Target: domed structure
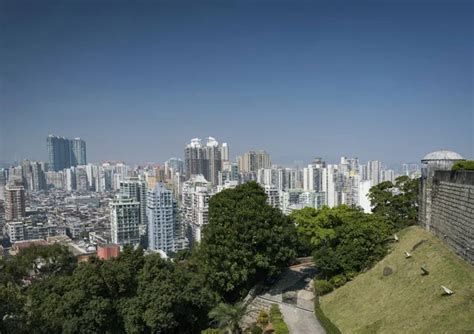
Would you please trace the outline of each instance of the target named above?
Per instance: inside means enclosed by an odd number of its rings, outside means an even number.
[[[441,151],[437,151],[429,153],[422,159],[422,162],[435,161],[445,160],[446,161],[451,161],[464,160],[464,158],[459,154],[455,152],[446,150],[439,150]]]

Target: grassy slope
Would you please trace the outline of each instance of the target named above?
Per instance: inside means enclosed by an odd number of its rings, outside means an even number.
[[[392,252],[374,267],[347,284],[322,298],[321,306],[326,315],[336,324],[343,333],[474,333],[474,268],[459,258],[431,234],[418,227],[413,226],[399,232],[400,242],[393,245]],[[442,296],[441,284],[456,292],[451,296]],[[385,266],[390,266],[394,271],[392,275],[384,277],[382,273]],[[421,276],[421,264],[431,272],[426,276]],[[412,247],[422,239],[429,240],[412,251]],[[412,258],[406,259],[404,255],[405,250],[412,252]]]

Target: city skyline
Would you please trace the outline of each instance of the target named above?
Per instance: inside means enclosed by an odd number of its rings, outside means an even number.
[[[273,166],[288,167],[303,167],[317,159],[321,159],[329,163],[337,163],[343,158],[355,158],[361,161],[372,162],[376,162],[387,168],[392,168],[397,171],[402,171],[404,164],[420,164],[420,160],[416,161],[402,160],[398,162],[392,163],[385,161],[381,161],[375,157],[369,157],[366,159],[360,159],[358,155],[351,156],[340,154],[335,159],[331,160],[326,159],[324,155],[318,155],[316,154],[311,157],[306,157],[287,163],[281,163],[277,161],[272,161],[268,160],[268,168]],[[91,161],[87,163],[98,164],[119,162],[134,166],[159,165],[166,166],[171,161],[178,159],[183,166],[186,164],[186,152],[191,143],[197,141],[202,142],[202,138],[193,138],[188,140],[188,143],[184,145],[185,151],[182,155],[178,154],[164,159],[152,161],[138,162],[131,162],[120,158],[114,159],[103,159],[96,161]],[[245,160],[247,154],[258,154],[263,153],[269,156],[265,149],[260,148],[258,149],[252,148],[242,152],[229,154],[229,143],[217,141],[214,137],[205,137],[205,139],[215,141],[215,145],[223,146],[226,150],[226,157],[230,160],[222,159],[222,160],[240,166]],[[12,167],[22,161],[26,161],[46,163],[52,166],[51,161],[51,153],[47,153],[46,159],[33,159],[28,157],[20,160],[4,161],[0,161],[0,167]],[[72,140],[63,137],[50,134],[47,138],[47,151],[50,150],[50,138],[56,138],[71,142],[80,141],[84,147],[83,156],[85,160],[85,140],[76,137]],[[70,150],[71,159],[73,159],[72,147],[70,143],[68,146],[68,155]],[[76,163],[69,166],[85,166],[86,164]],[[204,170],[198,174],[207,174]],[[242,170],[246,171],[245,166]],[[426,154],[431,152],[424,152]]]
[[[205,1],[198,5],[188,2],[118,2],[113,5],[108,2],[4,1],[2,18],[5,27],[0,34],[6,48],[1,54],[2,79],[0,123],[0,162],[27,159],[46,160],[44,137],[51,133],[73,138],[82,137],[88,144],[89,161],[122,160],[132,163],[162,161],[182,153],[182,145],[191,138],[211,135],[231,144],[231,157],[252,149],[266,149],[276,163],[289,164],[296,160],[310,161],[316,155],[335,162],[340,155],[357,156],[362,160],[377,159],[392,165],[407,161],[418,162],[425,153],[443,149],[455,151],[466,157],[473,157],[473,58],[472,1],[430,2],[426,1],[369,3],[283,2],[231,2],[227,5]],[[154,142],[153,151],[143,143]]]

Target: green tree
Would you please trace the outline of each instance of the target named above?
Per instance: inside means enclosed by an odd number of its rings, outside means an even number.
[[[242,332],[242,330],[239,324],[242,318],[246,315],[247,311],[247,306],[244,302],[240,302],[233,305],[230,304],[220,303],[209,312],[209,318],[211,318],[213,323],[220,329],[226,331],[230,331],[231,334],[238,334]]]
[[[389,227],[386,221],[382,217],[364,213],[360,209],[342,205],[335,208],[324,207],[318,210],[313,208],[306,208],[295,211],[290,215],[297,225],[297,230],[302,242],[312,247],[315,264],[322,276],[327,279],[336,275],[341,274],[350,276],[366,268],[386,254],[386,246],[384,240],[388,237]]]
[[[266,203],[267,198],[263,189],[255,182],[249,182],[232,189],[225,190],[211,197],[209,211],[209,224],[204,228],[202,241],[198,251],[198,260],[206,277],[208,284],[228,302],[234,302],[245,295],[252,286],[268,277],[274,277],[296,256],[297,238],[293,222],[278,209],[272,207]]]
[[[34,283],[28,290],[28,299],[27,308],[29,316],[30,327],[40,333],[120,333],[120,325],[114,309],[113,298],[101,272],[102,261],[97,260],[90,263],[81,263],[71,276],[55,276]]]
[[[137,292],[135,296],[122,300],[119,308],[119,312],[124,321],[124,327],[127,333],[194,333],[198,332],[207,325],[207,313],[215,302],[216,298],[211,291],[207,289],[202,277],[190,265],[183,263],[178,264],[161,259],[158,254],[146,256],[143,269],[138,274],[138,281]]]
[[[373,213],[382,217],[391,223],[393,232],[415,223],[418,216],[419,179],[411,179],[407,176],[401,176],[396,179],[394,183],[387,181],[379,184],[371,188],[369,192],[369,198],[373,207],[372,211]]]
[[[26,333],[27,329],[25,325],[26,315],[24,311],[23,306],[26,300],[21,291],[20,287],[13,283],[9,282],[5,284],[0,284],[0,333]]]
[[[33,245],[20,251],[18,255],[5,259],[0,259],[0,283],[14,282],[21,285],[25,279],[40,279],[57,275],[67,275],[72,273],[78,263],[73,255],[65,246],[55,244],[45,246]]]

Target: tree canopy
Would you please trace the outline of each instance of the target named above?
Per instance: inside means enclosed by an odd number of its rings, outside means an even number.
[[[103,261],[94,257],[88,262],[79,264],[67,248],[58,245],[33,247],[21,250],[18,255],[0,260],[0,333],[198,333],[209,326],[209,311],[221,302],[240,299],[258,281],[278,274],[295,255],[296,231],[291,220],[266,203],[266,196],[262,188],[255,183],[250,183],[220,193],[213,197],[210,204],[210,222],[204,230],[202,243],[190,252],[182,252],[167,260],[162,259],[159,254],[144,255],[143,250],[125,246],[119,257]]]
[[[335,208],[324,207],[320,210],[308,207],[292,212],[291,216],[295,221],[300,238],[305,245],[313,250],[315,264],[322,276],[327,279],[337,275],[351,276],[363,270],[385,255],[386,251],[385,241],[389,232],[389,226],[383,218],[363,212],[359,209],[343,205]]]
[[[297,236],[294,224],[290,218],[282,214],[280,210],[274,208],[267,204],[267,198],[263,188],[255,182],[249,182],[232,189],[225,190],[211,197],[209,211],[209,223],[204,229],[204,235],[199,250],[200,263],[203,267],[207,282],[228,302],[233,302],[245,296],[249,289],[258,282],[277,275],[296,255]]]
[[[371,188],[369,192],[369,198],[373,207],[372,212],[384,218],[391,223],[392,230],[398,230],[416,222],[418,214],[419,179],[412,179],[407,176],[401,176],[396,179],[394,183],[389,181],[383,182]]]

